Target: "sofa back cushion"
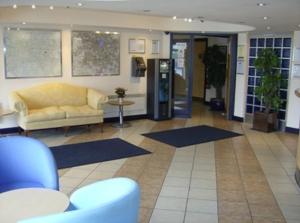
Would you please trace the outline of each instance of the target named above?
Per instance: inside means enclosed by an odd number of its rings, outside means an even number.
[[[37,109],[52,106],[59,106],[66,105],[77,106],[81,106],[87,104],[87,88],[76,86],[71,85],[63,83],[48,83],[29,88],[16,91],[17,94],[24,100],[27,105],[28,109]]]

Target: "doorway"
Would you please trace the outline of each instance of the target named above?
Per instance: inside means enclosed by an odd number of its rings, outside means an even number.
[[[237,53],[237,35],[207,35],[171,33],[171,57],[174,61],[174,115],[178,117],[191,117],[193,102],[208,104],[210,103],[210,99],[216,97],[216,91],[214,87],[208,85],[207,80],[207,74],[203,59],[206,49],[211,46],[218,45],[223,52],[227,55],[226,68],[226,80],[222,90],[222,97],[224,98],[226,115],[228,119],[232,119],[234,106],[235,80]]]

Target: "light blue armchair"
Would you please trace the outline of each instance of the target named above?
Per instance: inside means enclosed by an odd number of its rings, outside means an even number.
[[[39,187],[59,190],[58,175],[56,164],[50,149],[44,144],[36,139],[20,136],[9,136],[0,138],[0,193],[11,190],[20,188]]]
[[[18,223],[138,223],[138,215],[140,199],[140,190],[138,184],[134,181],[128,178],[114,178],[97,182],[79,189],[72,194],[70,200],[71,204],[70,208],[67,212],[41,217],[37,217],[21,221]]]

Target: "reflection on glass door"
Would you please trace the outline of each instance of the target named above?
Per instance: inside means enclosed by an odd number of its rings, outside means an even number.
[[[178,116],[191,117],[191,87],[189,87],[190,83],[191,73],[190,75],[191,69],[191,41],[190,36],[184,35],[182,39],[180,35],[174,35],[172,42],[172,59],[174,59],[174,114]],[[183,38],[187,36],[189,38]]]

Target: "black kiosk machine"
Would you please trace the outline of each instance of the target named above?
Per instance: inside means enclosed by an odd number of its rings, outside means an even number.
[[[171,119],[173,116],[173,92],[172,88],[173,84],[173,65],[171,59],[148,59],[147,62],[147,114],[150,119],[157,120],[162,120]]]

